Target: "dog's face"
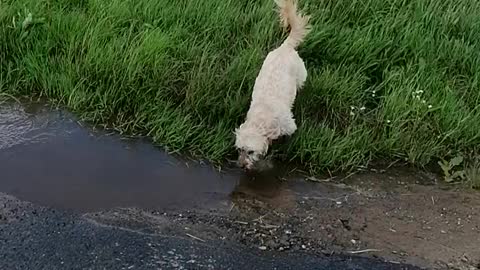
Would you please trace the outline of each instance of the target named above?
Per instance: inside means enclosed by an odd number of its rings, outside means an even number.
[[[245,146],[247,147],[241,148],[239,150],[238,165],[242,168],[243,168],[247,170],[254,170],[260,169],[259,167],[259,163],[264,159],[265,155],[265,151],[263,147],[259,148],[255,147],[251,147]],[[253,150],[254,148],[258,150]]]
[[[245,129],[240,128],[236,130],[236,140],[235,145],[239,152],[238,165],[243,168],[248,170],[252,170],[257,162],[264,157],[268,150],[268,140],[263,136],[252,131]]]
[[[248,150],[240,149],[239,152],[238,165],[243,168],[247,170],[252,170],[257,162],[261,159],[261,157],[259,153],[252,150]]]

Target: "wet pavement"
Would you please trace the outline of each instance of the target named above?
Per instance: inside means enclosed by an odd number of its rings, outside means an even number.
[[[252,177],[236,169],[220,173],[208,165],[168,155],[145,140],[132,140],[82,127],[69,113],[51,108],[41,103],[20,104],[11,102],[0,106],[0,269],[369,269],[418,269],[412,266],[395,262],[388,263],[376,258],[300,251],[285,253],[256,247],[224,238],[210,238],[208,233],[201,238],[176,231],[189,229],[178,223],[171,223],[168,229],[156,231],[161,224],[161,213],[165,211],[172,215],[186,211],[208,211],[205,218],[213,220],[219,212],[228,213],[235,207],[241,207],[246,196],[273,206],[272,210],[278,208],[291,209],[300,193],[305,198],[325,194],[335,197],[337,191],[329,187],[305,182],[281,180],[283,171]],[[141,220],[131,212],[120,219],[115,209],[139,209],[132,212],[155,211],[154,215],[143,215]],[[218,229],[203,220],[202,227],[196,228],[198,234]],[[99,218],[91,218],[102,211],[110,213]],[[105,220],[112,212],[116,222]],[[148,224],[154,224],[155,230],[144,230]]]

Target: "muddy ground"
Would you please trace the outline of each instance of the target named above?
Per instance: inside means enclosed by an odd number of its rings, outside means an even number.
[[[275,165],[274,173],[248,175],[237,169],[217,171],[210,166],[169,155],[144,140],[127,140],[117,135],[84,127],[70,114],[41,103],[11,103],[0,106],[0,269],[145,269],[313,269],[363,269],[416,269],[413,265],[431,269],[480,269],[480,192],[445,185],[439,176],[404,167],[364,171],[345,177],[318,179],[292,175],[287,168]],[[180,255],[168,255],[174,248],[185,258],[195,255],[203,258],[202,263],[189,264],[189,260],[177,260]],[[170,268],[158,264],[158,256],[165,256]],[[216,263],[209,263],[214,256]],[[158,246],[152,251],[152,243]]]
[[[231,195],[231,201],[225,201],[220,207],[185,211],[150,211],[128,208],[85,214],[85,218],[97,223],[126,228],[151,234],[172,235],[189,238],[202,242],[217,240],[237,243],[266,252],[272,250],[288,253],[300,251],[324,255],[343,253],[379,257],[393,263],[407,263],[431,269],[480,269],[480,193],[466,190],[459,191],[436,183],[437,176],[403,168],[395,168],[383,173],[364,173],[352,176],[348,180],[318,183],[315,190],[300,193],[278,186],[274,189],[259,190],[255,182],[245,182],[237,187]]]

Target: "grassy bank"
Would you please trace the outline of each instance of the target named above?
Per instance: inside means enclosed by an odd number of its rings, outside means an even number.
[[[232,130],[241,123],[248,108],[251,90],[257,73],[267,52],[282,42],[283,37],[275,14],[273,1],[223,0],[173,0],[0,0],[0,92],[18,95],[41,95],[66,106],[89,121],[113,126],[119,131],[131,134],[148,134],[158,143],[172,150],[187,151],[219,162],[234,153]],[[306,0],[301,3],[312,17],[313,30],[299,51],[310,71],[306,87],[298,96],[295,111],[299,130],[289,143],[277,147],[279,157],[302,163],[316,170],[328,169],[347,169],[377,158],[404,159],[420,166],[437,158],[460,154],[472,154],[480,143],[480,31],[480,2],[475,0]]]

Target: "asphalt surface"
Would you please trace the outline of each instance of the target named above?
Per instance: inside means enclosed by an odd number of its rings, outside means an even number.
[[[111,227],[91,222],[81,215],[37,206],[16,199],[7,195],[0,195],[0,269],[162,269],[326,269],[363,269],[367,270],[384,269],[420,269],[412,266],[383,262],[379,260],[354,256],[316,256],[299,253],[295,254],[273,253],[247,249],[233,243],[213,242],[201,242],[194,239],[146,234],[116,227]]]

